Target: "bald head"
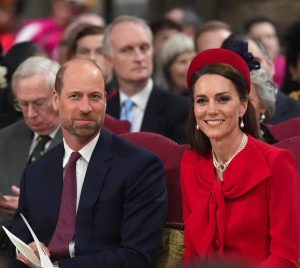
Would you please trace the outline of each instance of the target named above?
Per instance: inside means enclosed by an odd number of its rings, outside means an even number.
[[[96,77],[98,76],[99,80],[103,80],[103,87],[104,85],[104,76],[103,72],[98,65],[93,62],[93,61],[86,59],[72,59],[61,66],[61,67],[57,73],[55,83],[55,89],[59,95],[60,95],[64,85],[64,77],[68,75],[68,76],[73,77],[73,80],[76,80],[83,79],[92,75]],[[88,76],[84,77],[83,76],[84,72]],[[80,73],[79,77],[74,74]]]

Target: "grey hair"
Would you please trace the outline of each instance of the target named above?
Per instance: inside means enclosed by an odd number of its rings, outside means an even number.
[[[192,38],[183,33],[177,33],[169,38],[163,45],[161,51],[160,58],[161,64],[162,64],[164,68],[166,68],[173,63],[176,58],[183,53],[188,52],[194,52],[195,50],[194,42]]]
[[[267,71],[262,68],[259,68],[261,69],[251,71],[251,81],[254,86],[255,86],[256,92],[263,106],[266,107],[266,115],[267,119],[271,119],[275,112],[276,93],[277,89],[277,88],[271,76]]]
[[[37,56],[32,56],[34,57],[30,57],[20,64],[14,73],[12,77],[12,90],[15,96],[16,92],[16,86],[18,81],[24,78],[28,78],[33,76],[37,74],[41,74],[45,79],[47,83],[49,90],[53,90],[54,88],[55,83],[56,75],[60,66],[57,62],[51,60],[45,57]]]
[[[119,24],[125,22],[131,22],[143,26],[147,32],[148,32],[151,39],[151,44],[153,39],[153,35],[151,30],[149,26],[146,22],[146,21],[140,18],[135,16],[126,15],[122,15],[120,16],[119,16],[115,19],[108,25],[105,28],[105,30],[103,36],[103,43],[102,52],[107,55],[112,56],[113,54],[112,48],[111,45],[111,33],[114,27]]]

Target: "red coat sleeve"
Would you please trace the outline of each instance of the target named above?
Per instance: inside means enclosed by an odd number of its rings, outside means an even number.
[[[299,213],[300,203],[299,199],[300,193],[299,189],[300,179],[296,169],[296,167],[294,159],[290,153],[286,151],[280,150],[273,154],[270,154],[270,165],[272,176],[268,181],[268,195],[269,217],[270,227],[269,231],[270,239],[270,254],[258,267],[281,267],[279,268],[297,267],[299,252]]]

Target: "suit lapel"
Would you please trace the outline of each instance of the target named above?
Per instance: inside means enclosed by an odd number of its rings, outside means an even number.
[[[40,171],[44,174],[45,178],[41,178],[42,180],[42,186],[44,190],[44,198],[45,204],[47,208],[47,222],[49,221],[52,224],[49,224],[49,241],[47,243],[49,242],[55,229],[56,224],[58,219],[60,208],[61,199],[63,183],[63,166],[64,148],[63,143],[61,143],[48,155],[49,159],[45,169],[46,170]],[[46,205],[49,202],[51,202],[51,206]]]
[[[85,252],[89,242],[92,228],[93,218],[95,206],[98,199],[101,194],[106,176],[106,175],[110,169],[110,159],[112,158],[111,151],[112,136],[109,132],[102,128],[101,133],[91,158],[88,166],[82,190],[78,209],[77,214],[76,237],[76,251],[81,253]]]
[[[8,152],[7,153],[7,157],[8,163],[14,163],[14,165],[8,165],[10,177],[12,178],[11,184],[14,184],[19,185],[19,181],[20,179],[19,175],[16,174],[16,171],[23,170],[26,165],[28,158],[29,151],[32,140],[33,134],[31,130],[24,124],[26,123],[21,123],[18,128],[16,128],[15,132],[13,135],[12,139],[8,139],[8,144],[9,142],[8,148],[10,148]]]
[[[141,131],[147,131],[156,132],[160,130],[161,128],[160,124],[161,126],[162,115],[164,111],[164,99],[160,92],[158,88],[154,86],[152,90],[145,110],[144,117],[142,122]]]
[[[112,98],[107,101],[107,110],[106,112],[115,118],[119,119],[120,117],[120,101],[119,92],[117,92]]]
[[[47,149],[49,150],[53,148],[61,142],[63,138],[61,130],[61,129],[60,127],[57,131],[57,132],[50,144],[49,148]]]

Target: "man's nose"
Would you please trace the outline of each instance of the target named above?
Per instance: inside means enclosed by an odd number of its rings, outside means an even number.
[[[36,111],[33,107],[31,103],[28,103],[28,106],[26,111],[25,112],[27,115],[27,117],[31,117],[29,118],[36,116],[37,112]]]
[[[83,98],[81,101],[80,106],[80,110],[84,113],[89,113],[92,109],[88,99],[87,98]]]
[[[134,56],[136,60],[143,60],[145,56],[141,49],[137,48],[134,50]]]

